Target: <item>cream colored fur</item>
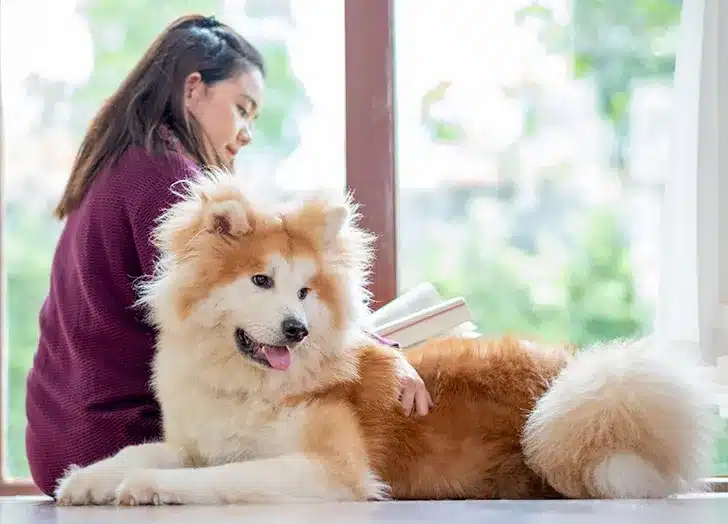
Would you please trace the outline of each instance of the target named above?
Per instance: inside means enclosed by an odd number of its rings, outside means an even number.
[[[716,419],[710,404],[716,393],[706,369],[680,345],[650,340],[597,346],[578,354],[557,378],[529,415],[523,437],[525,455],[530,466],[560,492],[571,497],[622,498],[645,498],[664,497],[698,488],[697,481],[710,470]]]

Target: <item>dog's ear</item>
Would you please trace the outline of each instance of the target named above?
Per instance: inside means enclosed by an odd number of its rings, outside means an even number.
[[[294,204],[288,210],[282,214],[289,230],[310,238],[324,249],[331,247],[343,231],[349,219],[349,211],[348,207],[326,194],[317,193],[311,197]]]
[[[324,246],[328,246],[332,244],[343,229],[349,218],[349,209],[344,205],[339,205],[337,204],[325,209],[323,213],[323,240]]]
[[[205,197],[206,202],[203,202],[204,211],[203,220],[203,227],[207,232],[224,237],[240,237],[249,233],[253,227],[253,221],[251,216],[246,208],[244,201],[239,198],[235,198],[226,200],[214,200],[209,197]]]
[[[153,241],[161,252],[178,255],[197,249],[208,240],[237,238],[250,233],[255,229],[255,213],[248,198],[244,195],[236,180],[228,174],[220,172],[204,172],[194,178],[172,186],[172,191],[180,199],[165,211],[159,220],[154,232]]]

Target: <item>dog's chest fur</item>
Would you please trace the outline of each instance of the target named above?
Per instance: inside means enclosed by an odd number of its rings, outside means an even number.
[[[195,466],[216,465],[237,461],[274,457],[286,453],[293,453],[301,451],[301,410],[294,408],[284,408],[267,402],[237,397],[199,397],[194,406],[189,404],[191,396],[186,395],[187,402],[168,402],[164,404],[165,437],[167,441],[184,449],[190,464]]]

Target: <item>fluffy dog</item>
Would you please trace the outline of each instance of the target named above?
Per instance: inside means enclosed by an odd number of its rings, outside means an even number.
[[[699,364],[675,348],[644,341],[607,345],[578,352],[514,340],[434,339],[407,353],[432,394],[436,407],[425,417],[406,417],[399,404],[395,354],[367,337],[362,327],[367,315],[366,277],[372,253],[372,237],[357,226],[355,205],[348,199],[312,198],[287,208],[264,208],[240,189],[232,178],[212,174],[188,184],[181,200],[162,217],[154,238],[161,254],[156,274],[141,286],[141,298],[159,332],[152,383],[163,411],[164,441],[126,448],[114,456],[83,468],[72,467],[56,489],[59,504],[200,504],[397,499],[582,498],[664,497],[700,487],[700,479],[707,475],[713,442],[711,395]]]

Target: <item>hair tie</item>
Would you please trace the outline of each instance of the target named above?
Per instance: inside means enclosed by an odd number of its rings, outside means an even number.
[[[210,16],[204,17],[200,21],[198,25],[199,27],[209,29],[215,28],[221,26],[220,22],[216,19],[214,15]]]

